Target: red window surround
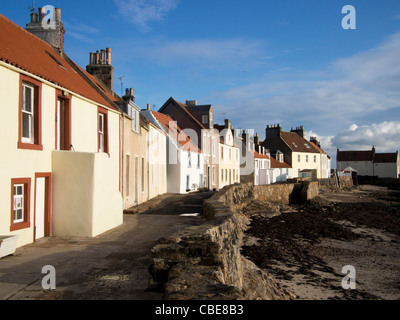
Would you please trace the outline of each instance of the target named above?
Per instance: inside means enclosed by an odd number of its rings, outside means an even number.
[[[42,95],[42,83],[34,79],[21,74],[20,73],[19,98],[19,114],[18,119],[19,123],[18,128],[18,148],[21,149],[36,150],[41,151],[43,150],[42,139],[42,119],[41,115]],[[34,87],[34,91],[33,112],[34,115],[33,120],[33,136],[34,140],[33,143],[26,143],[22,142],[22,114],[23,94],[22,85],[25,83]]]
[[[108,125],[108,110],[104,108],[100,107],[98,107],[97,127],[98,131],[97,133],[98,139],[98,152],[102,152],[107,153],[110,157],[109,148]],[[103,151],[99,150],[101,149],[100,142],[100,115],[103,115],[104,122],[103,123],[103,131],[102,129],[104,145],[103,146]]]
[[[30,228],[30,207],[31,185],[31,178],[19,178],[17,179],[11,179],[11,206],[10,227],[10,231],[14,231],[23,229]],[[24,184],[24,216],[22,222],[14,223],[14,185]]]

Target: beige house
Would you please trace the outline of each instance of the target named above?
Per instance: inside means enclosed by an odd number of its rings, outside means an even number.
[[[123,112],[121,128],[121,142],[122,146],[121,155],[121,192],[123,196],[124,209],[128,209],[132,207],[147,201],[149,198],[148,149],[149,123],[146,118],[141,115],[141,110],[136,104],[132,89],[127,89],[126,94],[118,104]]]
[[[112,97],[95,88],[98,84],[94,78],[71,61],[63,51],[63,41],[49,44],[0,15],[0,104],[5,107],[0,122],[0,142],[3,148],[0,170],[0,235],[18,235],[18,247],[51,235],[93,237],[121,224],[123,220],[121,195],[119,190],[120,150],[119,140],[120,112],[112,102]],[[63,40],[63,29],[61,21],[57,20],[59,40]],[[36,13],[32,13],[30,25],[41,24]]]
[[[222,189],[223,187],[237,183],[240,183],[240,150],[239,146],[235,143],[231,123],[229,120],[225,120],[225,126],[215,125],[214,127],[218,132],[220,137],[218,150],[219,152],[218,156],[219,162],[218,189]]]
[[[328,178],[330,170],[330,162],[325,152],[313,143],[305,139],[304,128],[303,126],[298,127],[288,132],[282,131],[280,124],[272,126],[267,126],[266,133],[266,138],[262,144],[262,145],[273,153],[277,152],[278,150],[283,153],[285,162],[292,168],[293,177],[310,177],[314,179]]]

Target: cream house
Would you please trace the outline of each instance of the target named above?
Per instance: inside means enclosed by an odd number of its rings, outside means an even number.
[[[126,93],[118,103],[123,113],[121,121],[121,175],[120,179],[121,183],[121,192],[123,196],[124,205],[124,209],[128,209],[132,207],[147,201],[149,196],[148,153],[149,121],[141,114],[141,110],[135,102],[132,89],[127,89]]]
[[[17,246],[22,246],[47,236],[95,236],[121,224],[123,219],[121,196],[119,190],[119,140],[120,112],[106,94],[101,94],[95,89],[96,80],[82,70],[67,57],[60,42],[49,44],[0,15],[0,104],[7,107],[3,108],[3,115],[0,119],[0,142],[3,148],[0,170],[0,235],[15,235],[19,237]],[[31,17],[31,24],[39,24],[38,15],[33,13]],[[63,40],[63,29],[59,29],[59,37]],[[57,25],[61,26],[61,21],[57,20]]]
[[[230,120],[225,120],[225,125],[221,126],[216,124],[213,129],[218,133],[219,137],[218,156],[219,162],[218,185],[218,189],[222,189],[223,187],[237,183],[240,183],[240,150],[239,146],[235,143],[234,139],[233,132]]]
[[[274,153],[278,150],[284,154],[284,162],[289,164],[293,171],[293,177],[310,177],[314,179],[328,178],[330,170],[328,167],[330,164],[326,154],[318,147],[313,143],[304,138],[304,127],[302,126],[293,129],[289,132],[282,131],[280,124],[272,126],[267,126],[266,133],[266,138],[262,144],[265,147],[273,153]]]

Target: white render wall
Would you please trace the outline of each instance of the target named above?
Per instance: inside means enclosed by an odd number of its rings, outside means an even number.
[[[317,153],[292,152],[292,163],[293,173],[294,177],[300,177],[299,172],[299,171],[307,169],[312,170],[317,170],[317,178],[321,178],[321,154]],[[300,155],[301,162],[298,162],[298,155]],[[306,161],[306,157],[308,154],[308,162]],[[316,156],[316,160],[314,163],[314,156]]]
[[[349,167],[353,168],[353,169],[357,170],[357,175],[364,176],[374,176],[374,169],[372,161],[346,161],[340,162],[339,160],[337,163],[337,169],[339,170],[343,170]]]
[[[396,163],[375,163],[375,167],[374,171],[376,177],[377,176],[380,178],[399,178],[399,166],[398,162]]]
[[[42,84],[42,137],[43,151],[38,151],[18,149],[17,147],[19,127],[18,122],[19,90],[20,78],[19,73],[11,70],[0,65],[0,103],[2,111],[2,115],[0,118],[0,144],[2,148],[0,164],[0,235],[19,235],[17,246],[19,247],[33,242],[34,233],[34,205],[35,183],[35,173],[46,173],[51,172],[51,151],[55,144],[54,132],[55,132],[54,116],[55,108],[55,90],[47,85]],[[30,195],[30,228],[10,232],[11,218],[11,180],[17,178],[31,178]]]
[[[43,151],[17,149],[19,127],[18,122],[20,83],[20,71],[0,63],[0,104],[2,108],[3,114],[0,118],[0,143],[3,148],[0,167],[0,235],[19,235],[18,247],[34,242],[34,217],[35,173],[53,173],[52,153],[55,148],[55,131],[56,87],[42,80],[42,93],[41,114]],[[110,155],[97,153],[97,120],[98,105],[80,97],[72,95],[71,100],[71,142],[75,150],[92,154],[94,167],[82,176],[69,177],[61,182],[57,170],[52,176],[51,218],[60,217],[66,209],[60,204],[68,203],[69,215],[76,218],[68,224],[77,226],[77,230],[70,232],[78,234],[84,229],[88,235],[95,235],[114,227],[122,222],[122,200],[119,190],[119,113],[109,110],[108,115],[109,141],[109,151]],[[30,178],[30,228],[10,232],[11,218],[11,179]],[[95,181],[101,183],[101,186],[90,184],[91,190],[86,190],[80,194],[72,191],[69,196],[63,191],[66,181],[71,184],[67,187],[71,189],[87,184],[82,178],[94,170],[98,176]],[[85,214],[97,219],[92,225],[82,226],[88,220],[80,214],[84,209],[91,209],[87,205],[80,207],[81,197],[91,193],[95,196],[96,205]],[[52,230],[54,235],[58,234]]]

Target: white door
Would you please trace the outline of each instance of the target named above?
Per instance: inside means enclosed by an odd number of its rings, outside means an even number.
[[[37,178],[36,181],[36,188],[35,211],[35,239],[40,239],[44,237],[45,235],[45,178]]]

